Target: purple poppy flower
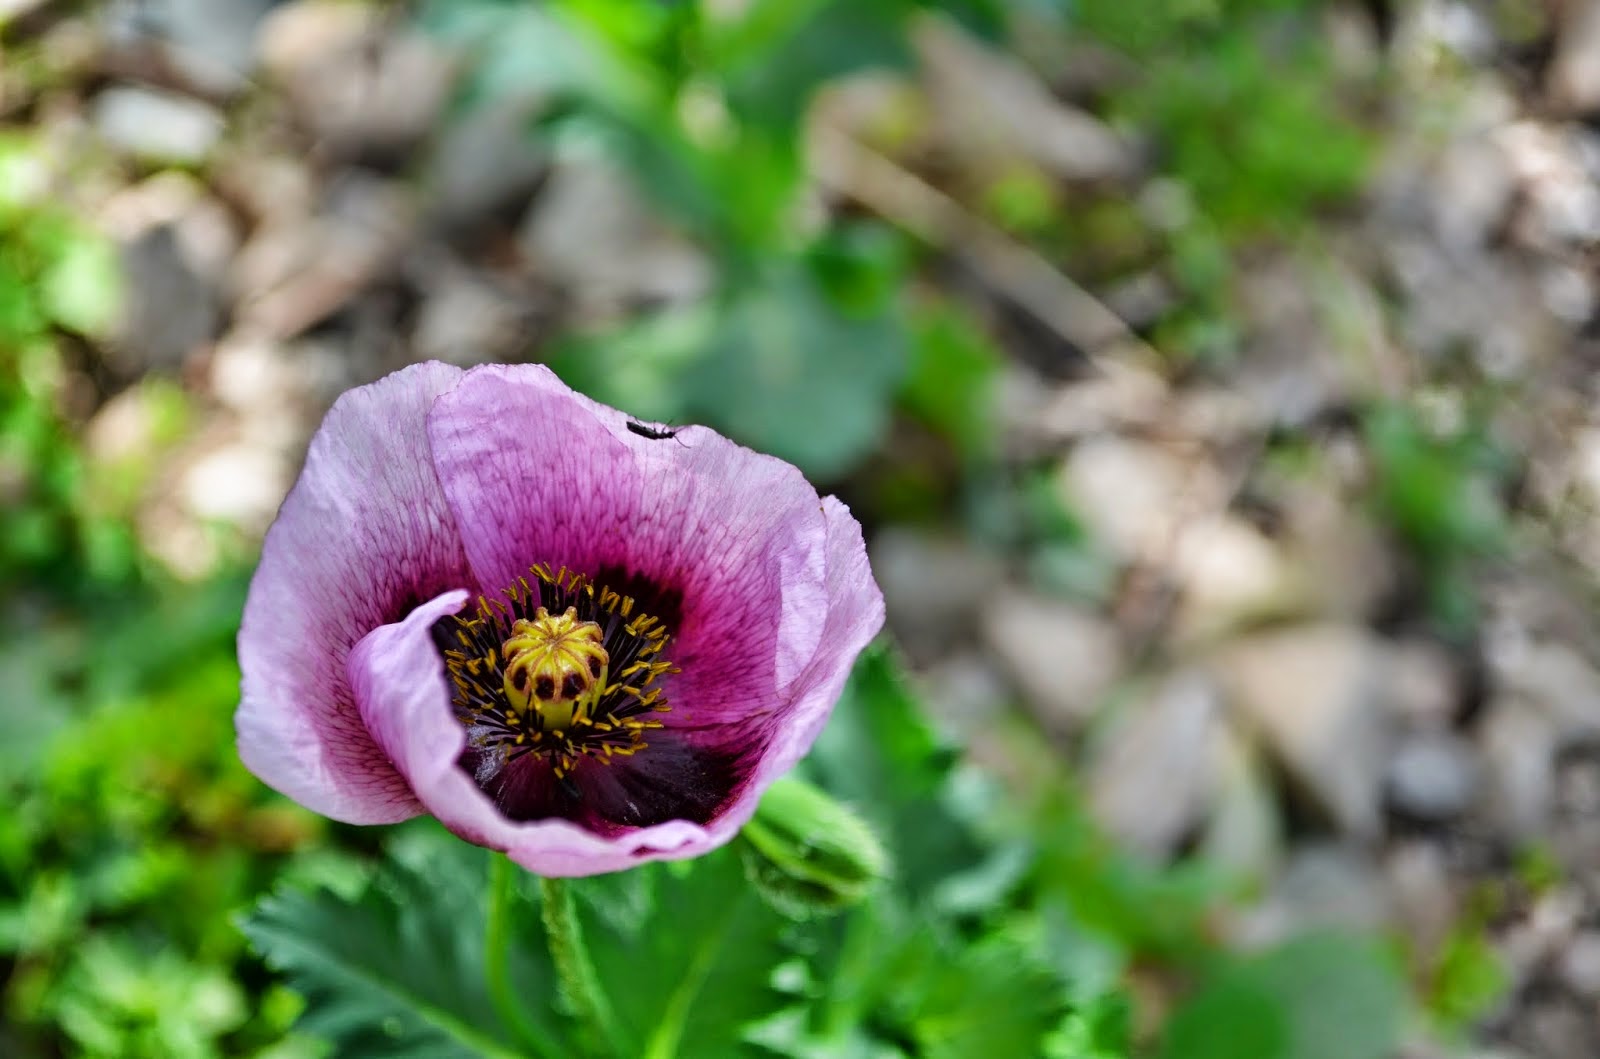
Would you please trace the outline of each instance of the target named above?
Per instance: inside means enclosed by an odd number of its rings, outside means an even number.
[[[832,710],[855,657],[882,625],[884,603],[867,564],[860,527],[843,503],[818,496],[796,468],[695,426],[663,439],[629,430],[625,415],[574,393],[542,366],[487,366],[467,371],[434,363],[414,366],[341,396],[312,441],[303,471],[266,538],[238,636],[243,694],[236,721],[241,759],[263,781],[317,812],[352,823],[392,823],[428,811],[466,840],[502,851],[531,871],[553,876],[596,874],[647,860],[695,856],[728,841],[750,817],[763,790],[805,754]]]

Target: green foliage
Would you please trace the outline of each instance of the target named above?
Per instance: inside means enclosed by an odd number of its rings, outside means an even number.
[[[1492,1006],[1502,998],[1510,984],[1510,974],[1497,951],[1485,935],[1484,924],[1470,919],[1450,935],[1439,955],[1426,999],[1430,1012],[1447,1028],[1458,1029],[1468,1025],[1491,1010]]]
[[[123,526],[88,503],[85,467],[59,407],[68,376],[58,348],[58,337],[67,333],[90,337],[101,335],[114,320],[121,288],[117,263],[111,247],[84,225],[44,198],[51,175],[42,148],[24,136],[0,136],[0,473],[6,517],[0,528],[0,587],[28,575],[46,574],[64,579],[73,565],[86,562],[96,578],[114,578],[128,575],[132,556]]]
[[[979,459],[990,455],[994,434],[991,406],[993,390],[1003,359],[993,343],[968,316],[950,305],[936,304],[918,314],[914,328],[911,365],[900,399],[909,414],[949,439],[966,458]]]
[[[1238,960],[1223,971],[1171,1019],[1162,1053],[1163,1059],[1386,1059],[1398,1045],[1404,1012],[1398,979],[1383,949],[1374,944],[1337,936],[1314,936],[1292,941],[1259,956]]]
[[[327,890],[281,890],[262,901],[240,924],[246,936],[272,967],[285,972],[307,1001],[298,1028],[332,1042],[338,1054],[433,1057],[512,1056],[520,1054],[512,1031],[499,1023],[482,977],[485,868],[489,854],[461,843],[441,844],[425,872],[391,864],[353,900]],[[556,988],[551,969],[544,963],[541,936],[525,928],[512,950],[513,978],[525,995],[553,997]],[[548,1003],[528,1005],[528,1013],[553,1037],[556,1015]],[[513,921],[523,928],[529,916]]]
[[[1472,426],[1445,432],[1431,430],[1414,410],[1396,403],[1370,409],[1365,420],[1365,435],[1373,472],[1371,500],[1375,512],[1407,549],[1423,575],[1436,621],[1447,631],[1461,633],[1475,617],[1476,605],[1470,577],[1476,564],[1503,551],[1509,528],[1500,495],[1502,481],[1509,469],[1506,456],[1483,431]]]

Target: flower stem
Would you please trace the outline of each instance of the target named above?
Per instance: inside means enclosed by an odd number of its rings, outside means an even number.
[[[542,1036],[527,1015],[514,990],[509,973],[509,946],[512,933],[509,923],[510,907],[513,902],[517,868],[507,856],[492,855],[484,956],[486,981],[494,1010],[506,1026],[513,1031],[519,1042],[541,1056],[549,1055]]]
[[[601,1050],[599,1054],[618,1055],[619,1051],[612,1037],[609,1004],[602,990],[585,946],[570,887],[563,878],[540,877],[542,912],[551,956],[572,1011],[588,1036],[590,1045]]]

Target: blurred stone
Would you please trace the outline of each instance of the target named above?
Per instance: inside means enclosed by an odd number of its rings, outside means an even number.
[[[1600,928],[1592,928],[1580,932],[1571,940],[1561,958],[1559,965],[1560,974],[1564,983],[1572,992],[1580,997],[1600,1002]]]
[[[1516,1016],[1507,1035],[1512,1043],[1526,1049],[1532,1059],[1587,1059],[1600,1054],[1600,1022],[1591,1006],[1564,995],[1547,993],[1529,996],[1516,1012]]]
[[[94,126],[101,138],[114,148],[154,162],[196,164],[208,157],[222,135],[224,124],[223,115],[212,106],[195,99],[144,87],[112,86],[96,96],[92,105]]]
[[[428,158],[424,178],[430,219],[446,227],[466,225],[511,206],[517,206],[529,199],[545,171],[547,162],[544,150],[528,131],[536,112],[536,101],[510,98],[486,102],[446,121]]]
[[[101,227],[118,242],[131,243],[159,226],[169,226],[186,265],[199,276],[211,279],[222,272],[238,249],[241,234],[228,209],[207,193],[202,183],[185,173],[165,170],[113,194],[101,207],[98,217]]]
[[[1335,844],[1305,844],[1292,852],[1283,872],[1263,904],[1245,914],[1234,931],[1235,942],[1252,948],[1273,944],[1301,931],[1321,929],[1370,932],[1386,927],[1391,910],[1384,883],[1373,860],[1357,849]]]
[[[1391,643],[1387,650],[1385,699],[1396,718],[1412,729],[1426,731],[1447,731],[1454,724],[1463,696],[1461,677],[1448,651],[1436,642],[1419,639],[1402,639]]]
[[[182,493],[186,508],[200,518],[226,521],[259,533],[269,524],[291,483],[292,469],[280,454],[261,447],[241,444],[227,444],[211,450],[190,466],[183,477]]]
[[[914,40],[923,65],[932,112],[942,128],[942,138],[961,156],[981,163],[1022,155],[1061,179],[1071,180],[1113,180],[1130,175],[1135,165],[1135,155],[1124,141],[1099,120],[1054,98],[1037,76],[1009,56],[986,47],[949,21],[929,18],[919,22]]]
[[[163,61],[178,70],[190,83],[219,94],[235,92],[246,85],[253,65],[256,29],[275,0],[127,0],[102,5],[108,38],[113,45],[131,50],[160,47]]]
[[[1527,914],[1513,923],[1502,935],[1500,951],[1514,984],[1521,985],[1538,975],[1562,953],[1575,935],[1584,911],[1585,902],[1580,894],[1567,887],[1559,887],[1540,893]]]
[[[1494,258],[1450,252],[1427,240],[1400,236],[1388,244],[1390,268],[1404,296],[1400,333],[1405,342],[1438,359],[1464,348],[1471,350],[1482,369],[1496,379],[1513,378],[1549,359],[1565,340],[1565,333],[1545,307],[1534,277],[1524,270],[1506,268]]]
[[[981,616],[983,637],[1048,728],[1061,732],[1075,731],[1099,705],[1102,696],[1122,672],[1121,646],[1112,627],[1089,611],[1067,603],[1007,587],[996,590],[991,586]]]
[[[1053,447],[1062,442],[1157,422],[1168,408],[1168,387],[1157,371],[1120,361],[1101,362],[1089,378],[1053,386],[1018,365],[1007,363],[999,379],[999,420],[1016,436],[1013,447],[1028,451]]]
[[[1460,886],[1443,851],[1436,842],[1411,841],[1398,844],[1389,851],[1383,865],[1396,922],[1405,932],[1416,952],[1425,960],[1441,950],[1455,928],[1460,914]]]
[[[1087,782],[1090,809],[1101,825],[1124,845],[1157,861],[1168,857],[1206,811],[1213,741],[1220,736],[1221,706],[1217,690],[1206,674],[1185,670],[1164,679],[1148,698],[1128,703],[1114,722],[1115,726],[1090,767]]]
[[[209,361],[211,392],[225,407],[246,415],[267,409],[274,418],[282,418],[285,409],[304,397],[300,372],[281,345],[247,335],[231,333],[219,340]]]
[[[1556,52],[1546,72],[1546,88],[1552,104],[1561,110],[1581,115],[1592,114],[1600,110],[1600,4],[1578,2],[1559,5],[1563,15],[1556,41]]]
[[[1490,137],[1469,136],[1452,143],[1440,157],[1433,171],[1424,177],[1421,191],[1432,214],[1434,230],[1444,247],[1456,251],[1474,251],[1486,246],[1501,227],[1512,207],[1517,188],[1516,175],[1504,148]]]
[[[873,537],[869,551],[872,569],[884,593],[888,624],[914,661],[929,665],[958,643],[971,641],[978,614],[1003,580],[1003,566],[992,556],[975,548],[970,541],[952,534],[928,532],[905,526],[888,526]]]
[[[1478,768],[1472,745],[1445,733],[1425,733],[1404,738],[1389,761],[1386,783],[1389,801],[1396,811],[1412,819],[1430,822],[1442,822],[1462,815],[1471,807],[1478,787]]]
[[[327,0],[294,0],[277,8],[266,20],[260,33],[259,48],[264,72],[280,84],[303,122],[317,134],[340,148],[396,150],[419,140],[435,123],[454,78],[453,61],[428,37],[387,15],[379,7]]]
[[[148,461],[153,455],[160,439],[160,428],[147,393],[139,387],[129,387],[105,402],[85,427],[83,435],[85,451],[91,462],[102,464]]]
[[[413,354],[420,359],[436,359],[462,365],[522,359],[519,355],[534,343],[529,306],[482,274],[453,263],[444,264],[430,256],[420,285],[425,292],[412,335]]]
[[[1500,829],[1527,839],[1547,834],[1553,802],[1552,767],[1557,744],[1556,726],[1544,713],[1513,695],[1492,701],[1479,740],[1485,756],[1490,794],[1486,804]]]
[[[1295,577],[1274,544],[1252,525],[1237,516],[1225,515],[1188,524],[1178,531],[1170,573],[1180,587],[1182,597],[1178,620],[1179,636],[1186,639],[1206,639],[1284,609],[1295,596]]]
[[[1193,512],[1213,506],[1220,492],[1220,480],[1213,468],[1182,458],[1166,447],[1113,436],[1091,437],[1076,445],[1060,470],[1059,484],[1069,508],[1082,518],[1094,539],[1123,560],[1133,560],[1158,551],[1171,542],[1179,525]]]
[[[1593,314],[1596,304],[1596,292],[1593,279],[1585,269],[1564,263],[1548,263],[1539,269],[1538,282],[1545,308],[1556,318],[1575,328],[1584,325]]]
[[[1600,736],[1600,671],[1575,649],[1565,643],[1534,640],[1522,633],[1495,637],[1486,652],[1492,678],[1497,687],[1540,709],[1555,723],[1562,739]]]
[[[1239,273],[1236,281],[1245,330],[1243,359],[1234,384],[1249,399],[1262,423],[1304,426],[1329,407],[1347,401],[1353,388],[1347,382],[1352,341],[1362,329],[1348,328],[1335,335],[1329,333],[1331,278],[1293,255],[1285,253],[1269,257]],[[1356,301],[1349,288],[1356,286],[1349,275],[1343,276],[1346,303]]]
[[[1315,610],[1329,617],[1350,620],[1365,620],[1393,590],[1397,579],[1394,555],[1376,527],[1352,502],[1339,473],[1326,465],[1285,486],[1281,506],[1287,518],[1281,533],[1286,559],[1297,570],[1308,572],[1307,586]]]
[[[128,370],[175,369],[189,356],[214,338],[219,327],[221,311],[210,275],[190,266],[173,225],[163,223],[121,247],[125,284],[122,312],[112,344],[118,361]]]
[[[1381,697],[1382,656],[1376,644],[1362,629],[1328,622],[1260,633],[1237,640],[1214,655],[1214,666],[1230,701],[1246,724],[1258,733],[1314,804],[1347,834],[1361,838],[1375,837],[1380,827],[1381,773],[1386,738]]]
[[[1004,716],[1013,697],[1005,679],[986,656],[976,651],[965,651],[957,654],[948,654],[916,674],[916,683],[921,693],[921,699],[929,714],[941,728],[959,739],[985,731]]]
[[[259,229],[235,259],[230,280],[239,302],[235,321],[250,332],[273,340],[296,336],[346,305],[378,277],[392,274],[402,260],[400,252],[413,234],[415,204],[405,186],[358,170],[348,170],[328,188],[323,211],[312,220],[286,218],[283,223]]]
[[[1580,142],[1570,130],[1523,120],[1498,131],[1497,138],[1517,175],[1522,205],[1513,229],[1519,242],[1531,249],[1554,253],[1600,240],[1600,190],[1588,168]]]
[[[654,215],[624,173],[599,156],[570,155],[556,161],[535,209],[529,214],[517,238],[533,269],[565,286],[576,303],[579,319],[606,318],[639,304],[676,304],[694,300],[708,290],[714,276],[705,255]]]
[[[1283,853],[1284,827],[1270,782],[1248,742],[1224,723],[1220,735],[1211,748],[1213,788],[1210,795],[1210,808],[1198,846],[1205,860],[1245,883],[1254,884],[1268,880],[1277,867]]]

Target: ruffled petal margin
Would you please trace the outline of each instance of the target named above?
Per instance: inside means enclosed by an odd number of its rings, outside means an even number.
[[[235,719],[239,752],[247,767],[269,785],[312,810],[341,821],[365,824],[392,823],[418,814],[422,807],[362,724],[346,676],[346,655],[363,636],[444,590],[471,583],[455,524],[432,468],[424,422],[435,397],[457,384],[463,372],[440,363],[413,366],[339,397],[312,440],[303,472],[266,537],[244,610],[238,643],[243,697]]]

